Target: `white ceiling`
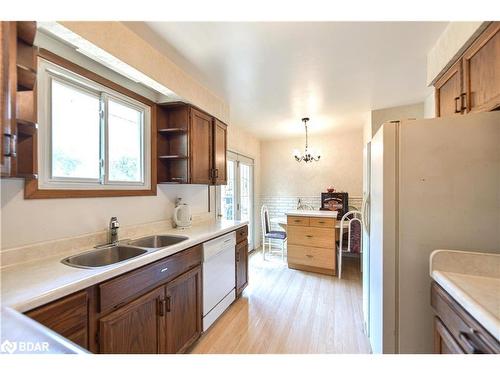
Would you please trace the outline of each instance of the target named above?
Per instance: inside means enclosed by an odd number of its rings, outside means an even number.
[[[142,33],[194,77],[228,102],[231,113],[231,123],[244,127],[261,138],[271,138],[304,133],[301,117],[310,116],[310,132],[321,132],[338,128],[361,127],[368,111],[393,106],[415,103],[423,100],[431,91],[426,86],[426,55],[448,23],[442,22],[279,22],[268,23],[147,22],[142,28]]]

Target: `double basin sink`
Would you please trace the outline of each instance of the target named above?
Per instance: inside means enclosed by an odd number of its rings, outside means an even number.
[[[114,264],[137,257],[144,255],[153,251],[171,246],[189,239],[185,236],[167,235],[155,235],[128,241],[108,246],[67,257],[62,260],[62,263],[71,266],[81,268],[95,268],[102,267]]]

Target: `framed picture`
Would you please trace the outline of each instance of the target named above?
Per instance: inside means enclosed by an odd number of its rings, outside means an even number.
[[[348,192],[333,192],[331,193],[321,193],[321,210],[338,211],[337,220],[340,220],[346,212],[348,212]]]

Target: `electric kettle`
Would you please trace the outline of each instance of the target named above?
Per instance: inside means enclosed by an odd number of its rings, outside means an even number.
[[[173,215],[173,219],[176,226],[181,228],[185,228],[190,227],[192,222],[192,218],[191,211],[189,205],[188,205],[184,203],[180,203],[175,207]]]

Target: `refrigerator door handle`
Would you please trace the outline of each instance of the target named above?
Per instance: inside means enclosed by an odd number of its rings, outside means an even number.
[[[368,192],[363,199],[362,208],[362,219],[363,225],[368,235],[370,231],[369,214],[370,194]]]

